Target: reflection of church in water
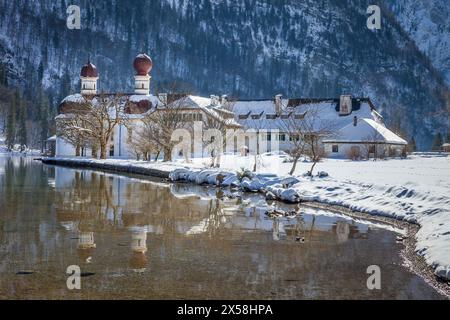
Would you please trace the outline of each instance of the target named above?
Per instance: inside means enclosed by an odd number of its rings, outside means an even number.
[[[77,252],[80,263],[90,263],[95,261],[95,251],[101,249],[102,245],[96,242],[96,235],[100,232],[121,233],[127,229],[128,237],[122,243],[109,245],[112,250],[118,247],[130,247],[128,267],[136,271],[143,271],[147,266],[149,257],[147,242],[148,233],[160,234],[167,233],[185,233],[202,219],[209,203],[200,202],[197,198],[187,199],[178,199],[173,196],[168,185],[163,186],[150,183],[136,182],[129,178],[114,176],[98,172],[90,171],[71,170],[55,167],[55,185],[57,197],[55,201],[55,209],[58,222],[70,233],[69,237],[77,240]],[[176,212],[183,212],[183,215],[175,215]]]
[[[346,221],[337,221],[333,218],[315,217],[311,215],[302,216],[292,219],[268,219],[262,211],[257,211],[254,206],[239,203],[239,199],[218,200],[215,196],[216,189],[180,184],[172,185],[140,180],[92,171],[71,170],[55,167],[55,183],[56,191],[55,208],[58,221],[68,232],[68,238],[77,239],[77,250],[80,263],[88,263],[95,262],[96,250],[117,250],[129,247],[127,267],[136,271],[144,271],[148,266],[149,257],[148,246],[148,234],[160,235],[167,234],[190,236],[197,235],[205,235],[210,236],[221,230],[230,234],[241,232],[241,236],[248,236],[247,230],[256,230],[271,233],[273,240],[312,241],[316,238],[328,239],[336,243],[345,243],[349,238],[365,237],[365,230]],[[128,237],[113,244],[95,242],[97,236],[104,233],[123,235],[125,230]]]
[[[80,264],[93,262],[98,245],[96,241],[96,233],[103,232],[112,232],[122,229],[128,229],[128,237],[127,244],[130,248],[128,263],[129,268],[136,271],[142,271],[146,269],[148,260],[147,253],[147,227],[139,225],[139,219],[132,218],[133,214],[123,211],[122,200],[118,194],[118,190],[112,184],[113,180],[101,173],[92,172],[60,170],[56,168],[55,185],[58,197],[55,207],[58,221],[65,229],[73,234],[73,239],[77,239],[77,251]],[[113,248],[117,244],[108,244]]]

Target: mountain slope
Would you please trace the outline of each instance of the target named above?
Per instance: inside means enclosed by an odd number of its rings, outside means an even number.
[[[40,82],[53,93],[55,101],[71,91],[78,91],[78,75],[89,54],[100,71],[99,89],[107,91],[130,91],[133,87],[133,70],[131,64],[133,57],[142,50],[149,52],[155,62],[152,74],[152,90],[174,81],[183,83],[199,94],[227,94],[242,98],[264,98],[279,93],[289,96],[314,97],[330,97],[345,93],[361,96],[370,96],[390,124],[406,133],[406,139],[414,137],[420,149],[428,148],[435,133],[449,131],[448,106],[450,102],[448,90],[440,75],[393,15],[383,16],[382,30],[371,31],[366,28],[366,9],[370,2],[362,0],[338,1],[313,0],[299,1],[294,0],[274,1],[253,0],[201,1],[175,0],[128,2],[116,0],[106,2],[74,1],[69,4],[79,4],[82,14],[82,30],[68,30],[65,25],[67,1],[14,1],[0,0],[0,59],[9,65],[11,82],[19,84],[32,94]]]
[[[387,4],[395,14],[396,17],[403,29],[407,32],[417,45],[420,50],[429,58],[435,68],[441,72],[445,79],[447,86],[450,85],[450,25],[449,21],[450,13],[450,6],[448,0],[418,0],[414,1],[408,0],[386,0]]]

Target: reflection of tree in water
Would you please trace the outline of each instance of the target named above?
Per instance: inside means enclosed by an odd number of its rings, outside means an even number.
[[[2,156],[0,160],[0,241],[0,252],[7,254],[14,252],[14,257],[13,261],[24,261],[23,268],[31,268],[38,258],[38,253],[45,250],[51,250],[56,244],[55,242],[47,241],[38,227],[48,227],[47,223],[43,219],[51,208],[53,201],[53,190],[48,188],[48,181],[52,176],[53,169],[42,166],[40,162],[34,161],[29,157],[9,156]],[[2,263],[12,263],[0,255],[0,268]],[[27,230],[27,232],[20,232],[23,230]]]
[[[65,188],[57,193],[57,201],[55,205],[59,221],[74,221],[88,229],[94,226],[98,231],[108,226],[118,226],[118,206],[113,203],[110,184],[111,182],[105,175],[94,172],[82,171],[75,171],[74,174],[72,184],[69,188]],[[113,217],[112,221],[107,219],[107,213],[112,213]]]
[[[88,281],[101,280],[97,291],[88,293],[89,297],[101,297],[103,290],[115,288],[120,278],[111,279],[111,274],[122,273],[125,267],[138,271],[147,270],[138,285],[125,279],[120,290],[138,298],[148,298],[150,294],[181,297],[206,298],[333,298],[337,291],[345,288],[344,299],[353,293],[370,299],[373,293],[360,292],[360,286],[366,279],[355,278],[355,268],[360,268],[364,277],[366,265],[380,262],[392,289],[387,287],[376,297],[396,297],[395,292],[417,292],[425,287],[409,288],[418,283],[416,279],[397,271],[391,261],[397,261],[397,250],[392,250],[391,235],[377,230],[372,233],[376,240],[340,242],[349,239],[370,236],[371,232],[358,222],[323,220],[318,216],[313,224],[306,214],[299,220],[292,221],[292,231],[286,225],[287,237],[305,236],[306,243],[302,245],[288,241],[272,241],[265,224],[254,224],[257,232],[249,232],[255,218],[267,222],[253,207],[229,217],[226,209],[236,207],[236,203],[221,198],[204,200],[194,196],[178,198],[166,186],[138,182],[125,178],[110,177],[101,173],[62,168],[60,172],[68,174],[68,185],[61,185],[64,179],[59,179],[54,190],[48,183],[54,169],[33,161],[14,159],[9,161],[5,158],[0,165],[0,239],[0,270],[4,286],[0,286],[0,295],[9,296],[13,291],[24,297],[45,297],[46,293],[41,277],[15,276],[22,281],[38,278],[33,284],[40,290],[32,290],[25,281],[22,287],[10,281],[17,269],[35,269],[53,280],[55,268],[58,272],[69,264],[76,263],[76,255],[82,262],[93,256],[93,266],[82,266],[82,271],[94,271],[98,275]],[[207,233],[193,237],[186,237],[180,233],[204,219],[210,219]],[[63,293],[58,281],[46,283],[53,297]],[[137,226],[149,226],[139,235],[134,235]],[[161,234],[150,234],[154,226],[159,226]]]

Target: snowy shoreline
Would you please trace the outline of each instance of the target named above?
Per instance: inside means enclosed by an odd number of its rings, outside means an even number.
[[[423,257],[428,265],[432,267],[436,276],[450,281],[450,190],[447,184],[429,182],[433,187],[410,182],[402,183],[400,178],[390,177],[394,180],[399,180],[398,184],[392,183],[377,184],[370,181],[364,182],[339,178],[334,175],[323,177],[313,177],[278,175],[267,172],[256,173],[253,177],[245,177],[240,180],[236,174],[240,159],[232,159],[232,164],[224,163],[223,168],[207,168],[203,163],[189,163],[173,162],[169,163],[111,159],[104,160],[76,158],[44,158],[42,163],[99,169],[167,178],[173,181],[185,181],[197,184],[217,185],[239,189],[243,191],[264,193],[270,199],[294,203],[309,201],[342,207],[374,216],[383,216],[420,225],[416,238],[416,253]],[[368,163],[355,164],[361,166],[391,166],[399,164],[403,166],[418,163],[424,159],[419,158],[412,163],[407,160],[390,160],[374,164]],[[450,172],[450,158],[443,157],[442,167]],[[276,172],[287,172],[282,163]],[[412,166],[410,170],[418,171],[423,168],[419,167]],[[338,166],[349,165],[349,162],[339,162]],[[328,164],[324,163],[322,169],[326,169]],[[446,172],[441,172],[442,177],[446,177]],[[271,162],[276,160],[269,157]]]

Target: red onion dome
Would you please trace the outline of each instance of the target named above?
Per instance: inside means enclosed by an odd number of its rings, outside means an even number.
[[[134,58],[133,66],[137,73],[137,75],[141,75],[143,76],[148,75],[152,68],[152,62],[151,58],[147,55],[143,53],[138,55],[137,55],[135,59]]]
[[[89,61],[87,64],[82,67],[80,74],[80,76],[85,77],[98,77],[98,72],[96,66],[94,65]]]

